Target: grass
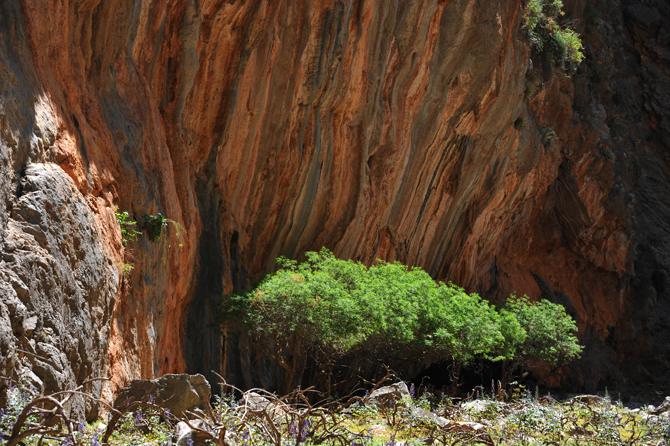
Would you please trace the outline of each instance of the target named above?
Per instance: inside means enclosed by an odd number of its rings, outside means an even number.
[[[134,265],[130,263],[119,263],[118,265],[120,268],[124,277],[130,274],[134,268]]]
[[[445,396],[425,393],[418,398],[408,398],[378,406],[372,404],[362,395],[319,406],[309,404],[309,392],[297,391],[283,398],[258,390],[263,396],[263,407],[254,406],[236,390],[217,398],[205,412],[191,413],[188,418],[178,418],[150,401],[138,402],[108,422],[99,421],[71,426],[53,425],[48,434],[28,436],[22,440],[26,446],[49,445],[95,446],[110,445],[160,445],[175,444],[175,432],[177,423],[186,421],[198,428],[194,419],[201,419],[200,435],[209,436],[211,444],[244,446],[287,445],[351,445],[364,446],[463,445],[476,444],[505,446],[518,445],[657,445],[670,438],[670,419],[662,415],[651,415],[651,408],[631,410],[605,397],[586,401],[574,398],[565,402],[557,402],[547,396],[539,398],[518,386],[509,393],[517,396],[507,402],[494,399],[506,393],[499,391],[497,395],[476,394],[480,399],[459,403]],[[0,445],[12,444],[12,432],[22,412],[29,416],[17,432],[36,426],[47,427],[44,405],[27,410],[40,396],[20,386],[10,387],[7,407],[0,410]],[[64,414],[60,423],[72,423]]]

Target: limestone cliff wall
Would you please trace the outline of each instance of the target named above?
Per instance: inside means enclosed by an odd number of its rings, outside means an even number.
[[[83,375],[111,373],[110,392],[129,379],[171,372],[217,370],[241,385],[262,384],[272,377],[263,375],[246,340],[230,334],[224,338],[212,324],[217,297],[247,285],[272,269],[275,256],[297,257],[306,250],[327,246],[339,256],[369,262],[379,258],[421,266],[438,280],[450,280],[494,300],[515,292],[562,302],[576,316],[587,349],[582,362],[567,370],[557,384],[591,388],[608,383],[650,379],[668,371],[669,282],[668,122],[668,8],[662,1],[566,0],[566,20],[574,20],[585,41],[587,58],[573,78],[531,76],[540,69],[518,31],[524,10],[521,0],[491,2],[464,0],[380,1],[73,0],[62,2],[10,0],[0,3],[0,216],[3,257],[0,270],[18,274],[17,262],[8,259],[22,185],[36,169],[53,179],[31,185],[73,184],[69,199],[85,206],[78,221],[54,220],[55,233],[75,236],[90,227],[104,291],[99,305],[88,298],[95,283],[84,283],[78,308],[100,306],[105,317],[90,317],[101,359]],[[183,225],[188,232],[180,250],[174,238],[166,255],[143,236],[123,249],[113,210],[118,206],[136,218],[159,212]],[[72,241],[66,236],[61,244],[42,246],[54,259]],[[49,188],[38,212],[46,216],[57,192]],[[11,329],[1,352],[5,357],[19,338]],[[2,302],[22,294],[3,286]],[[28,273],[22,281],[28,289],[41,279]],[[120,274],[124,262],[136,266],[128,276]],[[68,313],[53,300],[58,315]],[[56,283],[64,297],[73,293]]]

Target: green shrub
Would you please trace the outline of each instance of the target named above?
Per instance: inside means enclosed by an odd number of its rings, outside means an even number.
[[[539,359],[551,365],[557,365],[565,363],[578,357],[583,348],[578,343],[574,335],[577,331],[576,323],[566,312],[562,305],[552,303],[546,300],[542,300],[538,302],[530,302],[526,296],[520,298],[513,295],[507,301],[502,311],[512,314],[526,334],[525,338],[519,338],[516,350],[516,356],[525,359]]]
[[[569,316],[560,307],[545,301],[538,304],[515,298],[505,307],[499,310],[475,294],[469,294],[457,286],[434,281],[425,271],[400,264],[380,261],[369,268],[359,262],[338,259],[325,248],[318,252],[306,252],[306,261],[300,263],[280,257],[278,271],[265,277],[254,290],[224,299],[222,313],[224,326],[234,319],[240,321],[244,330],[265,346],[265,354],[273,358],[286,372],[282,391],[287,392],[300,383],[308,356],[318,364],[317,369],[326,370],[346,354],[390,363],[391,356],[409,361],[428,356],[437,359],[448,359],[463,365],[480,356],[495,361],[529,357],[545,359],[553,365],[562,359],[572,359],[580,350],[564,348],[564,342],[578,347]],[[561,316],[558,322],[549,319],[557,315]]]
[[[584,58],[583,46],[578,33],[569,28],[562,28],[556,20],[559,15],[563,15],[561,0],[530,0],[526,6],[522,31],[531,46],[531,49],[553,68],[559,68],[568,76],[574,73]]]
[[[122,213],[118,212],[118,206],[115,210],[115,214],[117,222],[121,228],[122,238],[122,245],[125,247],[129,241],[135,241],[137,235],[141,233],[134,228],[137,223],[138,222],[130,220],[129,213],[126,211]]]
[[[501,379],[504,387],[510,382],[514,371],[517,367],[531,360],[538,360],[553,366],[561,366],[574,359],[578,358],[583,348],[579,345],[576,337],[577,327],[574,321],[562,305],[543,300],[536,302],[530,302],[526,296],[520,298],[512,295],[499,310],[502,317],[517,321],[522,335],[517,331],[510,331],[505,333],[505,344],[506,352],[503,356],[502,371]],[[502,327],[512,327],[508,322]]]

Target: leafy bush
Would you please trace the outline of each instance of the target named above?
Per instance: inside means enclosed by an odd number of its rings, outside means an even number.
[[[563,4],[561,0],[530,0],[526,6],[522,31],[530,44],[533,51],[542,57],[544,61],[553,67],[562,69],[567,76],[574,73],[584,58],[583,46],[578,33],[569,28],[562,28],[555,19],[563,14],[562,10]]]
[[[573,319],[565,312],[565,308],[561,305],[544,300],[537,302],[531,302],[525,297],[519,298],[513,295],[507,302],[503,310],[511,313],[518,322],[526,334],[525,338],[517,338],[517,356],[527,359],[538,359],[553,365],[561,364],[577,357],[581,353],[582,349],[573,333],[577,332],[577,327]]]
[[[307,260],[301,263],[283,258],[278,259],[279,271],[269,275],[252,291],[223,299],[223,325],[238,319],[247,333],[256,339],[286,372],[283,391],[287,392],[299,384],[309,356],[326,375],[343,355],[377,361],[387,364],[396,359],[409,363],[424,357],[453,360],[458,364],[465,364],[478,357],[499,361],[520,360],[527,357],[543,359],[554,365],[579,355],[574,323],[561,307],[545,301],[537,304],[515,298],[499,310],[475,294],[469,294],[455,285],[435,282],[425,271],[396,263],[379,262],[369,268],[359,262],[336,259],[333,254],[324,248],[319,252],[306,252]],[[325,379],[329,384],[332,378],[329,374]]]
[[[120,213],[116,207],[115,212],[116,219],[121,229],[122,237],[122,245],[125,247],[129,241],[135,241],[137,234],[138,236],[141,232],[137,231],[134,227],[138,222],[130,220],[129,214],[127,211]]]

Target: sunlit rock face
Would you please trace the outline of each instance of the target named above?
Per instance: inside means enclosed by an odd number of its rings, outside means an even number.
[[[587,58],[573,78],[543,75],[519,31],[524,9],[520,1],[478,2],[467,0],[388,1],[92,0],[75,1],[9,0],[0,3],[0,220],[5,251],[18,186],[31,163],[53,163],[68,176],[90,211],[100,253],[118,270],[106,289],[100,369],[113,379],[102,391],[109,394],[133,378],[149,378],[170,372],[218,372],[236,384],[273,386],[273,373],[258,360],[250,341],[231,332],[222,336],[215,324],[214,311],[220,296],[245,287],[273,269],[276,255],[298,258],[305,251],[327,246],[339,256],[369,263],[378,258],[420,266],[437,279],[454,282],[493,301],[515,292],[564,303],[576,318],[586,347],[584,358],[552,379],[552,384],[585,388],[650,380],[667,372],[670,325],[668,155],[670,94],[668,66],[668,8],[663,1],[566,0],[564,19],[577,19]],[[183,243],[170,236],[168,250],[142,236],[123,248],[114,213],[116,207],[140,221],[144,214],[162,214],[187,228]],[[77,230],[66,220],[57,223],[65,232]],[[122,276],[123,263],[135,265],[130,275]],[[0,340],[16,342],[10,329]]]

